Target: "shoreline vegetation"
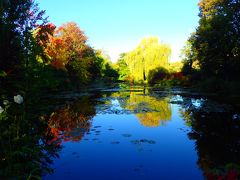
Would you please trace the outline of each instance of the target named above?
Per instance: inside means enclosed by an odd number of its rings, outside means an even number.
[[[48,21],[44,11],[40,10],[34,1],[26,0],[20,1],[1,1],[0,6],[0,111],[0,138],[1,144],[0,159],[1,163],[0,170],[0,177],[9,178],[22,177],[23,179],[40,178],[43,174],[52,171],[46,166],[52,161],[52,157],[57,157],[57,152],[62,148],[57,144],[52,143],[53,137],[49,131],[42,131],[48,127],[42,110],[38,110],[38,103],[42,101],[41,97],[48,93],[56,93],[71,90],[81,90],[87,87],[102,87],[116,83],[126,83],[130,85],[144,85],[153,87],[158,90],[178,87],[185,88],[202,93],[211,93],[223,95],[222,99],[230,99],[239,105],[240,87],[240,19],[239,11],[240,2],[233,0],[201,0],[199,4],[200,16],[199,25],[189,38],[182,52],[182,62],[170,63],[171,47],[159,41],[157,37],[144,38],[134,50],[122,53],[116,63],[112,63],[108,55],[102,50],[95,49],[88,44],[88,38],[78,25],[74,22],[68,22],[58,27]],[[19,97],[22,103],[16,103],[13,97]],[[45,152],[50,150],[50,155]]]
[[[240,85],[239,80],[240,74],[240,45],[239,38],[240,26],[237,8],[239,3],[229,0],[228,4],[221,1],[211,1],[203,0],[199,2],[200,16],[199,26],[196,29],[190,36],[185,46],[182,50],[182,62],[170,63],[171,50],[170,46],[159,41],[157,37],[153,37],[144,38],[134,50],[122,53],[116,63],[112,63],[109,56],[102,50],[94,49],[88,45],[88,38],[78,25],[74,22],[69,22],[57,27],[53,24],[48,22],[44,11],[40,11],[35,3],[26,1],[12,4],[4,1],[1,5],[1,47],[0,78],[1,87],[8,87],[5,92],[15,95],[17,91],[27,92],[36,90],[40,91],[48,89],[50,90],[79,89],[83,86],[100,81],[105,82],[126,82],[132,84],[150,85],[158,88],[175,86],[188,87],[205,92],[223,94],[239,94],[240,90]],[[20,9],[14,14],[12,9]],[[2,88],[2,94],[5,88]]]

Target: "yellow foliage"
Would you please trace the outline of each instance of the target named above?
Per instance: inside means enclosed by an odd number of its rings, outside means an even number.
[[[183,62],[173,62],[169,64],[169,71],[172,72],[181,72],[183,66]]]
[[[169,103],[169,98],[158,99],[154,97],[150,96],[149,97],[148,89],[144,89],[144,90],[140,87],[135,87],[129,91],[117,92],[116,92],[110,95],[113,97],[118,98],[120,97],[124,99],[120,101],[121,107],[130,111],[134,112],[141,124],[147,127],[156,127],[161,125],[165,125],[166,122],[171,120],[172,115],[171,106]]]
[[[168,45],[159,43],[159,41],[157,37],[151,37],[147,38],[144,38],[137,47],[137,48],[130,52],[125,56],[125,60],[129,68],[131,76],[133,77],[134,81],[146,81],[149,73],[152,70],[157,68],[158,67],[163,67],[167,69],[168,67],[168,63],[171,53],[171,49]]]

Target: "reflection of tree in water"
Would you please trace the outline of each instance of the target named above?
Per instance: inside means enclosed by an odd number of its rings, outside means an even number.
[[[46,133],[47,126],[43,118],[38,118],[40,114],[33,114],[32,112],[34,107],[31,108],[31,112],[27,109],[20,105],[15,104],[11,104],[9,108],[4,112],[6,116],[0,118],[0,179],[40,179],[44,174],[49,173],[53,171],[49,166],[52,162],[53,158],[58,157],[58,153],[61,149],[61,147],[55,143],[50,143],[53,137],[48,133]]]
[[[171,119],[172,112],[171,111],[171,107],[166,98],[162,99],[157,99],[157,98],[146,95],[141,92],[137,92],[131,91],[133,92],[129,92],[129,96],[128,97],[125,101],[126,102],[122,103],[123,107],[134,112],[140,121],[142,125],[146,126],[147,127],[155,127],[161,125],[165,125],[165,123]]]
[[[52,113],[49,120],[48,125],[51,131],[55,138],[54,137],[53,141],[58,141],[59,143],[63,140],[64,141],[80,141],[82,138],[85,132],[89,130],[91,125],[90,120],[94,117],[96,113],[95,108],[92,101],[88,97],[84,97],[77,101],[72,104],[65,105],[65,106]]]
[[[236,119],[240,117],[238,117],[229,111],[209,111],[209,106],[207,106],[205,101],[200,108],[194,108],[193,106],[189,106],[189,102],[185,104],[181,112],[184,118],[186,118],[187,123],[192,126],[192,131],[188,135],[190,139],[196,140],[196,148],[199,156],[198,163],[199,166],[203,171],[207,179],[236,179],[240,178],[240,119]],[[208,111],[205,110],[208,109]]]
[[[161,119],[162,113],[156,112],[149,112],[151,113],[147,112],[149,113],[138,113],[137,116],[141,123],[143,125],[147,127],[156,127],[160,125],[165,125],[166,121],[168,121],[171,119]]]

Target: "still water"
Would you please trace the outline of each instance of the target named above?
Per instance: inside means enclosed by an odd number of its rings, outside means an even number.
[[[51,143],[54,143],[61,147],[58,158],[54,158],[53,163],[49,166],[54,170],[52,174],[46,174],[41,178],[46,179],[137,179],[198,179],[235,178],[239,175],[240,145],[240,134],[239,125],[240,117],[237,111],[232,106],[217,102],[202,96],[184,93],[181,91],[155,91],[150,88],[138,87],[125,87],[123,88],[116,88],[93,90],[83,94],[74,95],[64,94],[60,97],[65,100],[65,104],[60,106],[54,110],[49,117],[48,127],[53,136]]]
[[[52,94],[46,94],[33,104],[29,105],[13,103],[13,102],[4,103],[0,115],[0,179],[124,179],[225,179],[229,180],[240,179],[240,123],[239,100],[234,103],[229,103],[221,97],[211,95],[201,95],[182,89],[161,90],[157,89],[133,86],[120,85],[113,88],[98,88],[86,89],[79,92],[67,92]]]

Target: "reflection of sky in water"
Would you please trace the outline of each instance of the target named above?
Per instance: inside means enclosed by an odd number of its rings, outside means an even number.
[[[171,98],[171,102],[183,102],[183,99],[180,95],[176,95]]]
[[[201,107],[204,101],[204,99],[200,98],[202,99],[191,99],[191,102],[194,107],[198,109]]]
[[[123,109],[120,105],[119,101],[117,99],[113,99],[112,101],[111,99],[111,110],[116,111],[114,110],[118,111],[119,109],[119,111]]]
[[[189,107],[191,106],[197,109],[201,108],[203,104],[206,100],[205,100],[202,98],[198,99],[192,98],[191,99],[187,98],[185,100],[187,102],[184,102],[184,101],[183,97],[179,95],[174,95],[170,100],[170,102],[176,104],[180,104],[185,103],[186,106],[187,105]]]
[[[134,114],[98,114],[93,118],[91,127],[89,133],[86,133],[80,143],[70,141],[63,143],[64,147],[60,155],[60,158],[55,160],[54,166],[55,170],[55,174],[46,176],[45,179],[133,179],[202,179],[202,173],[197,166],[197,156],[194,145],[194,142],[189,140],[186,133],[191,129],[186,126],[179,113],[179,105],[173,104],[170,106],[172,111],[171,119],[166,126],[161,126],[150,128],[143,126]],[[115,111],[119,111],[123,109],[117,99],[111,99],[111,110]],[[176,97],[178,101],[181,97]]]

